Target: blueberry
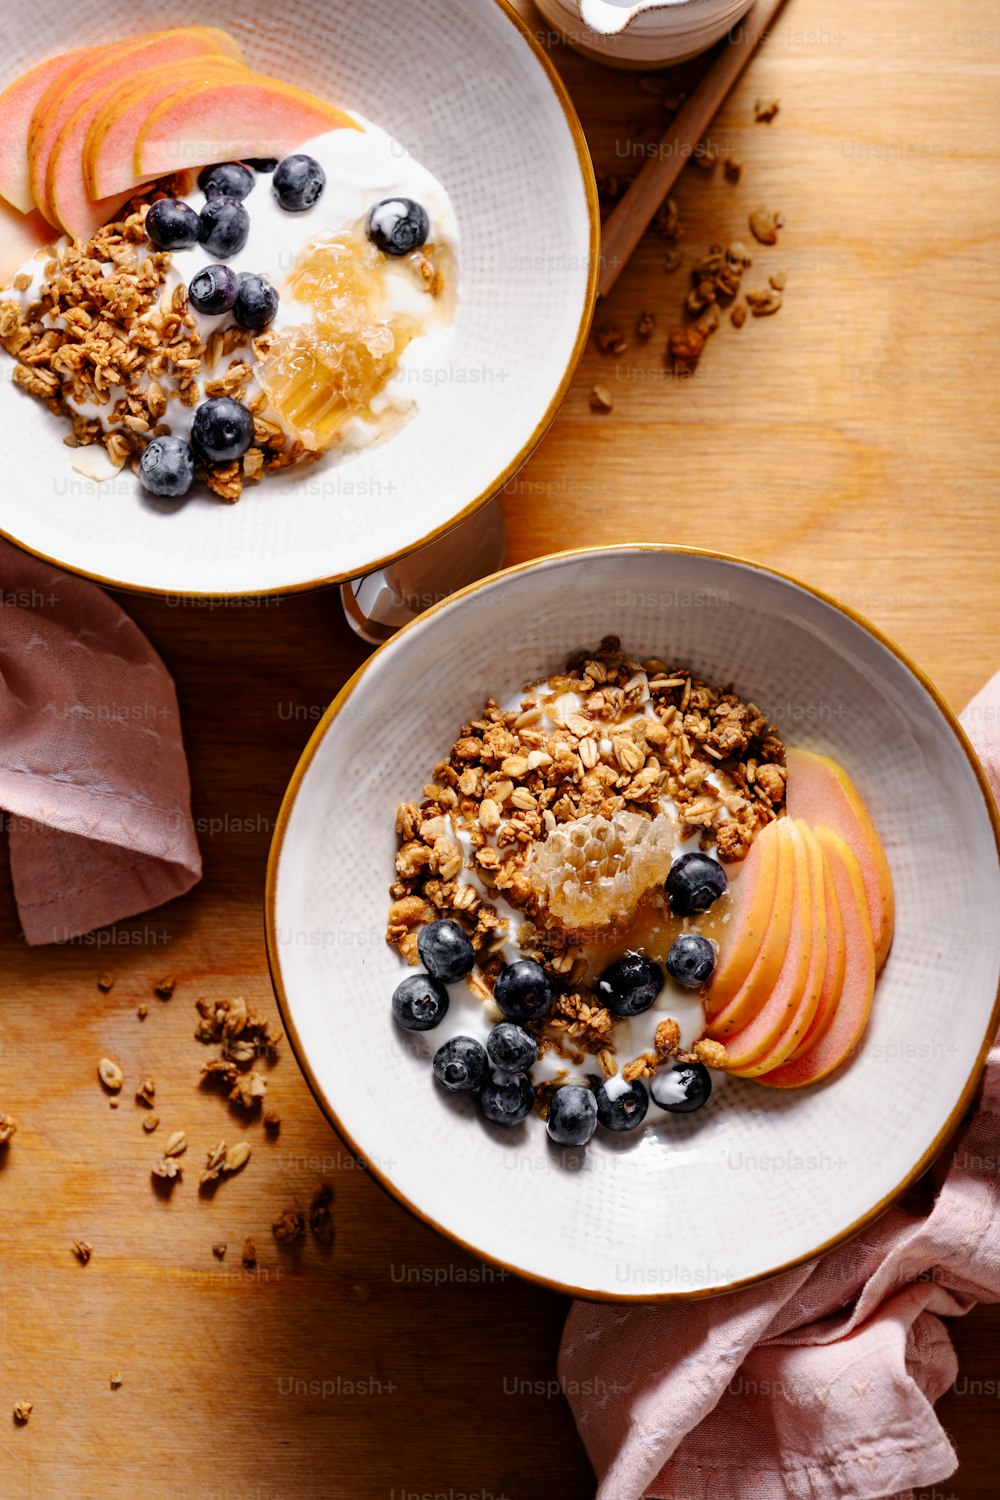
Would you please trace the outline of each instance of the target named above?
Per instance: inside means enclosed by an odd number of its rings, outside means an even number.
[[[663,971],[655,961],[639,953],[630,953],[612,963],[598,979],[597,990],[602,1003],[616,1016],[627,1017],[637,1015],[649,1009],[654,1003],[663,987],[664,981]]]
[[[676,1064],[668,1069],[661,1069],[656,1072],[650,1084],[650,1090],[653,1100],[660,1108],[673,1113],[689,1113],[700,1109],[709,1099],[712,1089],[711,1077],[708,1070],[702,1063]]]
[[[562,1086],[554,1092],[550,1101],[547,1118],[547,1130],[550,1137],[556,1144],[563,1146],[583,1146],[590,1140],[595,1131],[598,1117],[597,1102],[592,1091],[587,1087],[571,1084]]]
[[[140,481],[147,491],[157,496],[178,497],[184,495],[191,486],[194,475],[194,458],[188,443],[178,436],[164,435],[150,441],[143,452],[140,462]]]
[[[274,170],[272,180],[272,193],[281,207],[289,212],[301,212],[312,207],[323,192],[326,182],[326,175],[320,163],[307,154],[297,153],[286,157],[278,163]]]
[[[371,242],[384,254],[395,257],[402,256],[422,246],[427,240],[431,225],[426,211],[418,202],[405,198],[399,197],[383,200],[372,207],[367,219],[367,235]]]
[[[192,424],[191,435],[193,445],[206,460],[214,462],[229,462],[242,456],[250,446],[254,435],[254,418],[246,406],[230,397],[217,397],[202,402],[196,409]]]
[[[243,200],[252,190],[255,180],[255,174],[248,166],[235,162],[226,162],[207,167],[200,172],[196,181],[208,200],[222,195],[237,200]]]
[[[198,312],[208,315],[219,315],[229,311],[235,306],[239,290],[239,280],[234,272],[223,264],[210,264],[197,273],[188,285],[188,295],[191,306]]]
[[[273,172],[278,164],[278,159],[271,157],[262,157],[258,158],[246,158],[246,164],[256,172],[266,174],[274,173]]]
[[[486,1051],[478,1041],[467,1036],[461,1035],[446,1041],[434,1055],[432,1066],[435,1078],[447,1089],[453,1092],[465,1092],[478,1089],[486,1077],[488,1064]]]
[[[155,201],[150,207],[145,220],[145,231],[152,243],[160,249],[169,250],[187,248],[198,243],[201,233],[201,220],[196,211],[184,202],[163,197]]]
[[[695,933],[683,933],[676,938],[666,958],[666,969],[676,983],[685,988],[696,989],[708,982],[713,972],[716,962],[716,952],[714,946],[707,938]]]
[[[248,331],[257,332],[268,326],[277,314],[279,299],[277,291],[264,277],[252,272],[242,272],[239,277],[239,290],[234,312],[234,320],[239,327]]]
[[[540,1019],[548,1014],[554,1001],[554,992],[552,984],[541,965],[532,960],[522,959],[508,965],[499,973],[494,990],[494,998],[499,1009],[506,1018],[520,1022]]]
[[[630,1131],[638,1127],[643,1121],[647,1112],[649,1100],[646,1089],[638,1079],[623,1089],[617,1077],[602,1083],[596,1094],[597,1117],[602,1126],[615,1132]]]
[[[449,1004],[449,997],[446,989],[429,975],[420,973],[406,977],[396,988],[392,997],[393,1014],[398,1024],[408,1031],[424,1031],[432,1029],[439,1024],[447,1012]]]
[[[417,942],[419,956],[425,967],[432,976],[443,983],[452,983],[464,977],[471,972],[475,962],[475,952],[465,930],[457,922],[450,920],[438,920],[428,924],[419,931]]]
[[[223,260],[228,259],[244,248],[248,237],[250,220],[246,208],[237,199],[227,196],[218,196],[210,199],[200,212],[200,242],[209,253]]]
[[[487,1040],[486,1048],[490,1061],[495,1067],[511,1073],[528,1072],[537,1059],[538,1049],[536,1039],[520,1026],[510,1021],[503,1021],[493,1028]]]
[[[534,1102],[534,1090],[530,1081],[525,1075],[518,1075],[512,1078],[494,1076],[483,1085],[479,1097],[481,1111],[486,1118],[496,1124],[506,1126],[516,1125],[530,1113]]]
[[[704,854],[695,851],[682,856],[673,863],[666,881],[666,890],[673,911],[682,916],[688,916],[707,911],[726,890],[727,878],[720,863]]]

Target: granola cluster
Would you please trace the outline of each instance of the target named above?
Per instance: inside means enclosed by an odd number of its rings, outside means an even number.
[[[563,1033],[567,1044],[598,1057],[605,1072],[614,1072],[613,1018],[586,981],[585,935],[569,929],[553,915],[531,870],[532,852],[556,829],[592,814],[609,819],[626,810],[652,821],[666,800],[676,808],[681,839],[694,838],[728,862],[744,859],[757,832],[782,812],[785,796],[784,746],[761,711],[729,691],[718,691],[691,673],[658,659],[629,660],[615,637],[604,638],[596,652],[571,656],[565,672],[544,685],[548,701],[529,689],[519,711],[504,711],[491,698],[479,719],[464,725],[447,758],[438,764],[421,800],[401,804],[395,823],[400,839],[386,938],[410,964],[418,963],[417,940],[420,927],[443,916],[460,922],[470,935],[481,972],[470,980],[487,1000],[502,962],[497,950],[508,940],[494,902],[498,897],[524,915],[514,937],[523,953],[543,964],[562,990],[545,1029]],[[566,693],[583,700],[570,712],[560,713],[558,700]]]
[[[87,243],[56,243],[46,264],[38,298],[24,310],[13,299],[0,299],[0,345],[17,361],[13,382],[68,421],[71,429],[63,441],[72,448],[103,444],[112,465],[120,470],[128,463],[135,472],[143,449],[152,438],[171,433],[171,403],[192,408],[206,397],[229,396],[245,402],[255,417],[255,443],[238,462],[203,466],[197,474],[225,502],[239,499],[244,482],[315,456],[263,415],[268,403],[263,392],[247,397],[255,357],[266,347],[266,334],[254,337],[235,326],[216,330],[202,341],[183,284],[170,289],[166,283],[172,256],[149,245],[144,227],[149,201],[133,202],[123,219],[102,228]],[[21,272],[12,284],[18,293],[29,290],[32,278]],[[81,414],[83,405],[98,409],[99,415]],[[160,183],[150,197],[170,187]]]

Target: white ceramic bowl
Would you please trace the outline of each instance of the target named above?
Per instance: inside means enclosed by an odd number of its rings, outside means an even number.
[[[268,866],[267,937],[273,978],[290,1039],[317,1098],[343,1136],[404,1203],[475,1253],[554,1286],[606,1299],[683,1298],[732,1289],[808,1259],[866,1224],[923,1169],[961,1116],[1000,1018],[998,820],[982,772],[956,722],[928,682],[864,621],[800,584],[747,562],[660,547],[623,546],[538,560],[486,579],[416,620],[375,654],[334,701],[307,747],[284,800]],[[395,851],[394,808],[421,789],[462,722],[475,717],[488,693],[502,699],[610,631],[633,653],[675,660],[759,703],[789,742],[827,751],[851,770],[881,833],[892,868],[897,906],[896,935],[861,1051],[844,1070],[818,1086],[790,1093],[726,1078],[702,1113],[684,1118],[651,1111],[637,1137],[596,1136],[573,1172],[549,1149],[543,1123],[534,1116],[510,1134],[485,1128],[468,1099],[458,1106],[435,1086],[429,1064],[433,1032],[415,1046],[395,1028],[388,1003],[402,966],[382,939]]]
[[[534,0],[542,14],[564,40],[587,57],[616,66],[633,69],[661,67],[688,59],[708,49],[738,23],[750,8],[754,0],[648,0],[635,6],[604,0],[593,0],[597,10],[617,30],[598,30],[588,24],[588,10],[581,0]]]
[[[13,361],[0,354],[0,423],[5,434],[5,460],[0,478],[0,532],[29,550],[101,581],[167,594],[250,594],[298,589],[353,576],[428,541],[494,494],[531,452],[556,412],[585,341],[594,296],[598,216],[592,169],[578,121],[558,77],[520,19],[500,0],[293,0],[277,9],[263,0],[148,3],[138,11],[132,0],[41,0],[5,14],[1,87],[33,61],[60,49],[193,22],[226,26],[238,36],[252,65],[355,109],[386,129],[444,182],[459,219],[461,299],[451,359],[415,417],[388,441],[340,462],[333,458],[250,485],[234,508],[202,491],[174,510],[148,504],[130,473],[99,488],[71,471],[62,422],[11,384]]]

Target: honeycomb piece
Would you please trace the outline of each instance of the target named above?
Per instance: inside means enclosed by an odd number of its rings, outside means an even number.
[[[348,416],[372,417],[371,404],[396,369],[400,355],[416,331],[408,319],[382,317],[383,289],[379,260],[369,243],[345,231],[324,236],[306,248],[288,279],[288,291],[297,302],[311,307],[315,319],[275,335],[257,367],[258,380],[280,418],[311,449],[323,451],[331,446]]]
[[[670,872],[677,831],[672,816],[662,811],[652,821],[628,810],[607,818],[593,814],[558,826],[533,851],[527,872],[546,902],[550,913],[572,928],[600,928],[632,917],[643,896]]]

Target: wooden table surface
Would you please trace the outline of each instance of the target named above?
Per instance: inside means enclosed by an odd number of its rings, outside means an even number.
[[[240,992],[274,1013],[260,922],[265,861],[280,796],[313,723],[364,653],[330,592],[226,607],[121,598],[176,673],[206,872],[198,888],[170,906],[61,949],[22,946],[5,863],[0,878],[4,981],[0,1105],[20,1118],[20,1131],[0,1162],[0,1412],[24,1397],[35,1403],[28,1426],[0,1422],[0,1495],[6,1500],[151,1496],[151,1500],[405,1500],[425,1492],[490,1500],[586,1500],[593,1479],[567,1407],[552,1385],[564,1300],[475,1263],[408,1215],[356,1166],[314,1104],[287,1049],[271,1072],[269,1097],[284,1122],[276,1141],[238,1123],[220,1097],[199,1089],[194,999]],[[665,241],[650,233],[597,321],[621,325],[630,347],[617,358],[589,348],[556,425],[504,497],[511,562],[567,546],[640,538],[716,547],[776,565],[833,592],[871,617],[927,669],[956,708],[1000,665],[1000,436],[995,418],[1000,240],[997,221],[1000,30],[991,0],[793,0],[710,133],[713,143],[745,164],[738,186],[689,166],[676,190],[688,262],[715,240],[748,239],[747,212],[763,205],[786,215],[779,246],[759,254],[748,285],[779,268],[788,274],[781,312],[714,335],[694,380],[669,377],[661,353],[686,289],[686,270],[664,271]],[[996,1494],[998,1315],[982,1308],[952,1326],[963,1374],[938,1408],[962,1460],[956,1476],[922,1493],[957,1500]],[[632,171],[664,124],[663,101],[632,76],[597,68],[555,44],[527,0],[522,7],[571,85],[600,168]],[[148,1171],[158,1138],[144,1135],[130,1095],[112,1112],[94,1074],[102,1053],[156,1079],[161,1129],[185,1128],[192,1142],[185,1179],[169,1197],[153,1192]],[[281,1248],[269,1232],[277,1211],[307,1202],[318,1180],[334,1185],[335,1246]],[[251,1140],[252,1163],[209,1199],[196,1192],[200,1153],[216,1138]],[[658,331],[645,347],[630,336],[638,312],[655,311]],[[773,124],[752,123],[756,96],[781,98]],[[257,1240],[259,1268],[245,1274],[239,1251],[247,1233]],[[154,999],[151,984],[166,971],[178,975],[172,1000]],[[609,415],[589,410],[595,381],[613,394]],[[69,1252],[75,1238],[95,1247],[85,1268]],[[116,975],[108,996],[95,987],[101,969]]]

